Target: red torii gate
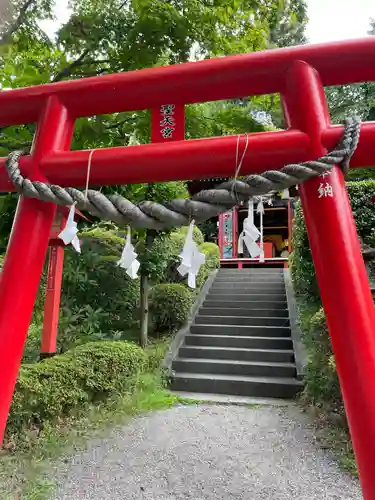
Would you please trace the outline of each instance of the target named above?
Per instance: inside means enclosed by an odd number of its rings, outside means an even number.
[[[289,130],[251,134],[241,174],[247,174],[319,157],[338,144],[343,131],[343,126],[331,126],[323,86],[336,85],[375,80],[375,37],[361,40],[267,51],[160,68],[150,69],[0,92],[0,126],[38,122],[31,155],[21,159],[22,173],[33,180],[42,180],[65,186],[81,187],[85,185],[89,151],[69,151],[75,120],[81,116],[156,108],[165,103],[180,105],[269,93],[281,93]],[[375,310],[342,172],[335,166],[329,178],[333,196],[319,197],[318,192],[322,179],[316,178],[305,183],[300,191],[314,263],[331,336],[343,396],[365,499],[375,500],[375,478],[373,462],[375,451],[375,397],[372,393],[375,377]],[[51,227],[56,209],[55,205],[21,197],[16,216],[1,277],[0,294],[0,436],[3,434],[48,244]],[[92,159],[90,185],[108,185],[232,176],[237,137],[232,136],[127,147],[107,148],[96,151]],[[352,167],[375,166],[375,123],[363,123],[360,142],[351,163]],[[0,162],[0,191],[13,191],[7,176],[3,158]]]

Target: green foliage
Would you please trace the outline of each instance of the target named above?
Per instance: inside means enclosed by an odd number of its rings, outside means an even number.
[[[94,229],[81,234],[83,252],[79,257],[72,249],[67,250],[64,268],[62,302],[63,313],[60,325],[62,332],[61,338],[69,335],[68,331],[69,325],[79,324],[89,337],[96,332],[101,332],[110,336],[111,332],[124,331],[132,328],[136,319],[134,315],[138,305],[139,287],[139,280],[131,280],[122,268],[117,267],[116,263],[120,257],[124,241],[118,229],[103,229],[99,226]]]
[[[344,413],[339,383],[337,375],[335,362],[330,341],[325,317],[323,309],[317,305],[301,305],[300,311],[302,319],[303,339],[309,353],[309,359],[307,373],[305,379],[306,384],[303,395],[303,399],[317,406],[324,404],[331,411],[337,412],[343,415]]]
[[[315,297],[319,297],[319,289],[315,277],[315,271],[312,259],[311,252],[302,210],[300,203],[296,203],[293,225],[293,248],[294,250],[290,257],[290,267],[293,279],[294,289],[297,294],[306,294]]]
[[[73,13],[52,40],[39,28],[39,19],[52,19],[51,0],[35,0],[23,16],[12,36],[2,48],[0,83],[2,87],[13,88],[84,77],[185,62],[191,59],[199,59],[265,49],[271,45],[284,46],[303,41],[303,32],[306,22],[306,8],[302,0],[273,0],[265,2],[242,0],[231,0],[221,1],[173,0],[166,2],[162,0],[110,0],[104,3],[97,0],[73,0],[70,4]],[[147,109],[136,113],[121,113],[78,119],[72,148],[81,149],[129,144],[134,137],[143,142],[148,142],[150,135],[150,114]],[[197,137],[263,130],[250,114],[252,103],[248,102],[244,108],[233,103],[208,103],[191,107],[187,111],[187,137]],[[17,147],[29,147],[34,129],[33,125],[4,128],[0,137],[0,147],[6,152]],[[258,105],[266,96],[254,100]]]
[[[270,46],[283,47],[303,44],[307,42],[305,34],[305,30],[308,19],[307,16],[307,6],[305,0],[284,0],[279,3],[279,8],[273,10],[273,18],[270,24]]]
[[[219,268],[220,264],[220,250],[218,246],[214,243],[208,242],[200,244],[199,249],[206,257],[205,263],[201,268],[197,278],[197,286],[200,287],[204,284],[208,277],[210,273]]]
[[[3,450],[0,465],[0,486],[2,500],[14,500],[18,498],[33,500],[49,500],[53,494],[55,484],[53,479],[56,465],[61,462],[61,456],[68,456],[87,447],[87,442],[107,434],[113,428],[124,425],[136,414],[169,408],[179,403],[187,402],[166,389],[166,382],[160,364],[169,345],[169,338],[160,341],[152,342],[144,352],[147,356],[145,371],[134,376],[134,384],[130,381],[130,389],[120,393],[116,392],[104,399],[75,409],[69,417],[58,418],[56,422],[44,421],[42,429],[22,429],[16,434],[9,436],[12,440],[7,442],[7,451]]]
[[[335,123],[342,123],[345,118],[353,115],[357,115],[365,121],[374,119],[372,117],[373,110],[375,106],[375,83],[361,83],[359,84],[355,84],[339,86],[329,87],[325,89],[327,99],[332,120]]]
[[[156,238],[150,250],[150,256],[158,256],[158,270],[157,281],[155,278],[153,283],[172,283],[182,281],[182,277],[178,273],[177,269],[181,261],[179,257],[183,248],[187,232],[188,227],[181,227],[166,235]],[[202,233],[195,225],[193,232],[193,239],[198,245],[202,243],[204,238]]]
[[[295,213],[293,231],[293,245],[294,251],[291,258],[291,270],[293,277],[294,286],[297,293],[304,294],[317,299],[320,299],[319,290],[315,276],[315,271],[309,246],[307,234],[301,207],[297,204]],[[347,182],[347,189],[358,233],[365,243],[375,247],[375,203],[371,200],[375,192],[375,181],[362,181],[360,182]]]
[[[157,333],[173,332],[179,329],[186,321],[193,302],[194,296],[191,290],[184,285],[178,284],[162,284],[154,287],[152,291],[151,302],[151,309],[154,328]]]
[[[102,340],[133,339],[138,320],[139,290],[139,280],[131,280],[121,268],[117,267],[116,263],[120,256],[124,244],[123,233],[112,224],[102,223],[80,233],[83,251],[79,256],[70,246],[65,249],[64,269],[62,286],[60,314],[57,341],[57,353],[63,353],[74,346],[95,340]],[[40,344],[43,316],[46,282],[46,269],[42,278],[34,311],[33,320],[30,326],[24,352],[24,362],[36,362],[39,358]]]
[[[351,205],[355,220],[358,234],[363,238],[364,242],[365,243],[375,247],[375,204],[372,199],[375,195],[375,180],[370,181],[352,182],[347,183],[347,187]]]
[[[0,253],[4,253],[6,250],[10,233],[12,226],[18,199],[18,196],[13,193],[9,193],[0,195],[0,215],[1,213],[0,222]]]
[[[218,233],[217,218],[212,218],[202,223],[198,224],[198,227],[202,232],[204,236],[205,241],[210,242],[214,242],[218,240]]]
[[[209,242],[205,242],[201,244],[200,243],[199,248],[201,252],[206,254],[207,255],[211,258],[218,259],[220,259],[220,251],[219,247],[215,243]],[[217,264],[217,259],[215,263]],[[216,264],[215,267],[217,267]]]
[[[256,120],[251,113],[259,109],[259,104],[257,100],[246,100],[246,102],[230,101],[220,101],[191,105],[186,108],[186,137],[190,139],[215,136],[230,135],[241,133],[257,132],[264,131],[265,127]]]
[[[147,365],[147,354],[133,343],[103,341],[90,343],[78,347],[63,354],[32,365],[23,365],[20,372],[14,395],[7,428],[8,439],[26,429],[42,428],[45,422],[52,422],[69,414],[89,403],[102,400],[117,392],[125,392],[131,390],[134,384],[136,375]]]
[[[321,302],[302,212],[301,208],[298,203],[295,214],[293,237],[294,250],[291,260],[291,268],[295,290],[299,296],[299,304],[301,324],[303,339],[308,351],[308,367],[306,379],[306,384],[303,397],[305,401],[323,408],[326,414],[333,412],[342,416],[342,420],[345,421],[344,412],[334,358],[324,313],[321,307]],[[358,233],[365,243],[374,246],[375,242],[375,205],[372,200],[375,192],[375,181],[347,182],[347,188]]]
[[[202,231],[196,226],[194,226],[193,231],[193,239],[197,245],[201,245],[204,241],[204,237]],[[188,230],[188,226],[185,226],[178,229],[178,230],[174,232],[175,236],[176,241],[177,239],[177,235],[180,235],[183,242],[185,240]]]

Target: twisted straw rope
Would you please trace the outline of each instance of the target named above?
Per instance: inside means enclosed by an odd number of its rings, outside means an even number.
[[[360,121],[356,116],[345,120],[343,137],[338,146],[331,152],[317,160],[288,165],[279,170],[273,170],[258,174],[249,175],[243,180],[234,179],[223,183],[213,189],[201,191],[189,199],[177,199],[165,204],[161,204],[151,201],[144,201],[136,205],[125,198],[117,194],[107,196],[96,190],[87,190],[85,193],[74,188],[65,188],[27,179],[21,174],[19,167],[19,159],[24,154],[21,150],[10,153],[5,166],[10,179],[17,191],[28,197],[61,205],[71,206],[74,202],[79,210],[86,211],[102,220],[109,220],[121,225],[130,225],[135,228],[146,228],[159,230],[187,225],[192,217],[198,222],[202,222],[227,210],[253,196],[263,195],[273,191],[278,192],[303,182],[313,177],[319,176],[328,171],[335,165],[341,165],[345,174],[349,167],[350,160],[358,144],[360,129]]]

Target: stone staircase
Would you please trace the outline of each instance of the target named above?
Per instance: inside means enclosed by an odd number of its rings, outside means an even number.
[[[176,391],[267,398],[293,398],[302,387],[302,382],[297,379],[296,368],[284,279],[283,269],[223,269],[219,270],[209,290],[172,362],[171,388]]]

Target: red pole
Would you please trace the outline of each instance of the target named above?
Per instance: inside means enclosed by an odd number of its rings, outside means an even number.
[[[360,476],[360,480],[365,500],[375,500],[375,478],[373,461],[375,453],[375,397],[373,393],[373,386],[375,379],[375,309],[371,294],[367,275],[361,253],[360,246],[342,172],[339,167],[334,167],[331,175],[317,178],[307,182],[300,187],[300,191],[310,244],[321,295],[328,324],[341,388]],[[307,133],[311,139],[311,154],[317,158],[327,152],[321,143],[323,130],[329,125],[329,116],[323,88],[320,79],[315,70],[305,63],[299,61],[294,64],[288,78],[284,98],[286,113],[290,125]]]
[[[62,278],[63,274],[64,248],[62,245],[50,244],[46,294],[43,325],[40,359],[54,355],[56,351],[57,334],[58,326],[60,303]],[[55,240],[66,222],[66,217],[60,212],[58,212],[53,223],[50,239]]]
[[[2,441],[15,384],[22,356],[25,341],[37,292],[49,240],[51,227],[55,211],[55,205],[21,197],[19,203],[0,280],[0,443]],[[46,106],[40,117],[34,142],[32,154],[34,161],[33,179],[41,179],[37,167],[40,157],[48,152],[67,149],[70,143],[73,131],[73,125],[65,109],[54,97],[47,101]]]

